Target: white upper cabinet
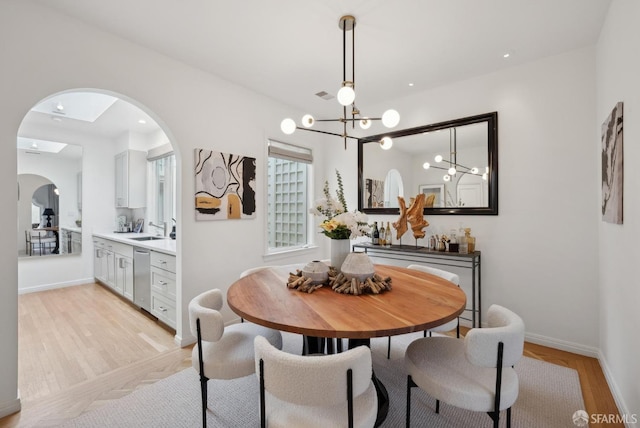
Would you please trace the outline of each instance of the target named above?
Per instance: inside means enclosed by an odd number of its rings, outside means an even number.
[[[127,150],[115,156],[115,204],[117,208],[141,208],[146,206],[146,185],[147,167],[146,152],[131,150]]]

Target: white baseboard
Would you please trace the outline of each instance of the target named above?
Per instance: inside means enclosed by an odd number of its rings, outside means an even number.
[[[597,358],[599,357],[599,348],[590,347],[580,344],[574,342],[570,342],[530,333],[525,333],[525,341],[532,343],[541,345],[560,350],[590,357]]]
[[[196,342],[196,338],[190,335],[190,334],[186,337],[181,337],[176,334],[174,337],[174,343],[175,343],[180,347],[190,346]]]
[[[21,410],[21,402],[19,397],[14,400],[8,401],[0,403],[0,418],[13,414]]]
[[[617,384],[614,379],[606,359],[603,353],[599,350],[598,358],[606,380],[615,402],[621,415],[628,415],[629,417],[634,414],[634,412],[630,411],[624,400]],[[638,427],[637,420],[636,423],[625,423],[625,426],[630,428],[633,427]],[[639,415],[635,413],[635,419],[638,419]]]
[[[18,294],[24,294],[42,291],[54,289],[63,288],[71,286],[83,285],[93,283],[95,282],[94,278],[87,278],[85,279],[75,280],[71,281],[63,282],[48,284],[44,284],[36,286],[23,288],[18,289]]]

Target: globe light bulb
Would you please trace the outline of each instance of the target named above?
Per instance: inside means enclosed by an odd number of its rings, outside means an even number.
[[[392,128],[398,125],[400,119],[400,115],[399,114],[396,110],[390,109],[386,111],[385,111],[382,116],[382,122],[384,126],[388,128]]]
[[[423,164],[423,168],[426,170],[430,168],[430,164],[427,162],[426,162]]]
[[[442,162],[443,158],[441,155],[436,155],[434,159],[436,163],[438,163]]]
[[[383,137],[380,141],[380,145],[382,149],[387,150],[388,150],[392,147],[393,143],[392,139],[389,137]]]
[[[448,174],[443,176],[443,180],[446,182],[449,182],[451,178]]]
[[[448,170],[448,174],[451,175],[455,175],[457,171],[456,171],[455,167],[450,167]]]
[[[473,167],[470,172],[473,174],[478,174],[479,171],[477,167]]]
[[[308,128],[313,126],[315,122],[315,119],[309,114],[305,114],[302,119],[302,125]]]
[[[486,181],[488,178],[487,173],[483,173],[482,175],[482,179]]]
[[[284,134],[290,135],[294,133],[296,129],[296,125],[294,120],[290,118],[287,118],[281,121],[281,129]]]
[[[344,86],[337,92],[337,98],[339,103],[344,106],[347,106],[353,103],[355,99],[355,92],[353,88],[349,86]]]
[[[365,130],[370,128],[371,127],[371,123],[372,121],[368,118],[364,118],[359,121],[359,123],[361,128]]]

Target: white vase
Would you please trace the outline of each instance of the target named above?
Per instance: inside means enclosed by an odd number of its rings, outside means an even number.
[[[375,270],[372,262],[367,254],[363,252],[355,252],[348,254],[341,268],[341,271],[348,280],[355,278],[363,283],[368,278],[373,277]]]
[[[351,247],[349,239],[331,239],[331,265],[339,271],[346,257],[350,253]]]
[[[312,280],[311,284],[320,284],[325,282],[328,278],[329,267],[324,263],[320,261],[313,261],[306,264],[302,269],[302,275]]]

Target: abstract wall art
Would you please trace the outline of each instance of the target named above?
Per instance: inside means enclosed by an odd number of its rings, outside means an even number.
[[[623,224],[623,102],[618,102],[602,125],[602,209],[603,221],[616,224]]]
[[[202,149],[195,149],[195,200],[196,220],[249,219],[255,217],[256,211],[255,191],[256,187],[256,159],[250,157]]]
[[[366,208],[380,208],[384,207],[384,181],[382,180],[369,179],[365,179],[366,203],[365,202]]]

